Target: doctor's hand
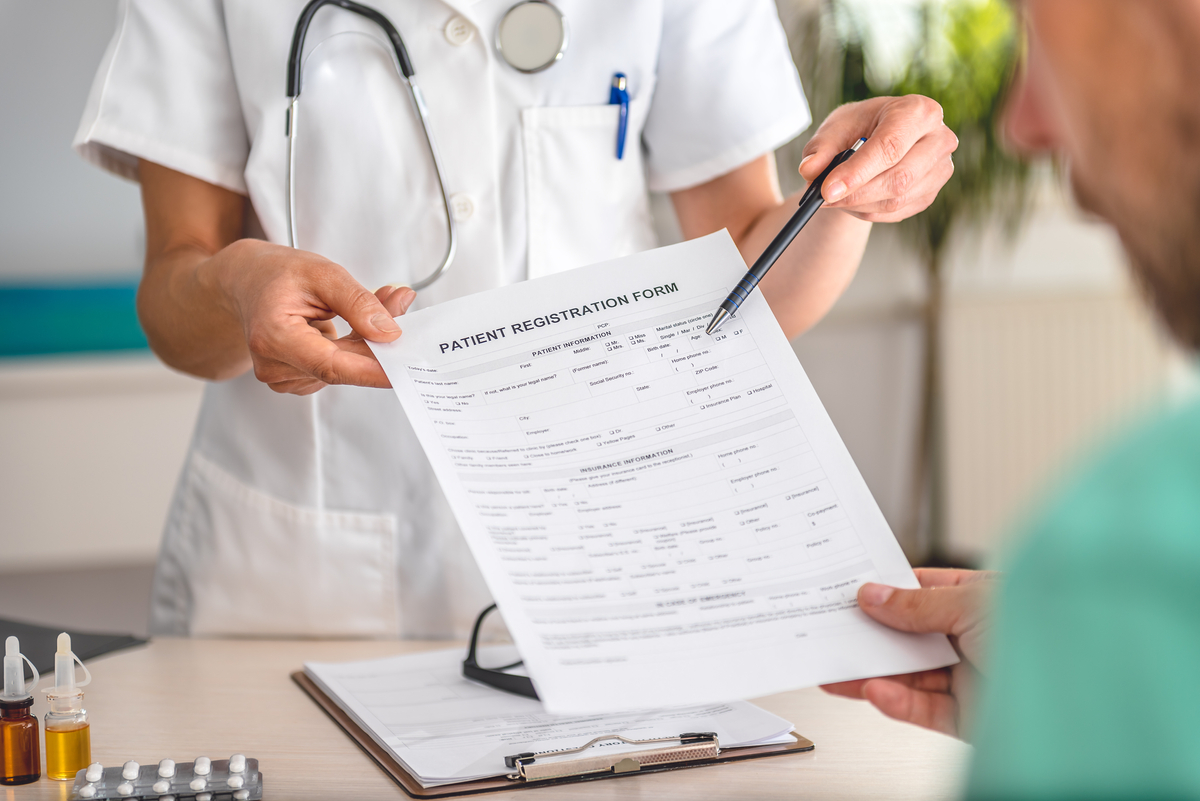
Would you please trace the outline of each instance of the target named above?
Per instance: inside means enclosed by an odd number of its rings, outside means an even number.
[[[896,222],[910,217],[927,208],[952,175],[954,167],[951,155],[958,147],[958,137],[944,124],[942,107],[936,102],[919,94],[899,97],[882,97],[843,105],[830,114],[804,148],[800,169],[801,176],[810,182],[819,176],[837,154],[848,148],[860,137],[867,140],[853,158],[831,172],[822,187],[827,208],[840,209],[860,219],[872,222]]]
[[[240,251],[228,257],[239,264],[227,273],[226,292],[242,324],[255,376],[276,392],[307,396],[332,383],[374,387],[390,387],[390,383],[365,341],[388,342],[400,337],[401,329],[393,318],[405,313],[417,295],[408,287],[385,286],[373,294],[355,280],[344,268],[318,255],[255,240],[242,240],[224,249]],[[353,332],[338,339],[333,322],[334,316],[344,318]]]
[[[388,388],[388,379],[364,340],[388,343],[402,334],[393,318],[406,312],[416,296],[408,287],[384,287],[374,294],[357,282],[342,266],[315,254],[244,237],[247,198],[233,191],[144,160],[138,163],[147,233],[145,269],[137,295],[138,316],[153,351],[169,366],[200,378],[223,381],[253,369],[256,377],[278,392],[305,395],[332,383]],[[350,324],[353,334],[339,339],[332,324],[336,316]]]
[[[988,602],[998,574],[981,571],[935,569],[916,569],[915,573],[922,588],[911,590],[870,583],[860,588],[858,598],[860,609],[875,620],[897,630],[916,633],[940,633],[948,635],[961,659],[960,663],[950,667],[902,675],[845,682],[822,686],[827,692],[851,698],[867,700],[889,717],[960,737],[970,710],[974,680],[983,658],[984,641],[989,624]]]

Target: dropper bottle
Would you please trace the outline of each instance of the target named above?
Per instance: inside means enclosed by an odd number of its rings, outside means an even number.
[[[37,719],[30,712],[33,702],[32,694],[26,691],[22,661],[29,662],[21,653],[18,638],[12,635],[6,639],[3,663],[3,691],[0,695],[0,785],[18,785],[30,783],[39,779],[41,762]],[[40,681],[40,676],[30,661],[34,676],[31,689]]]
[[[78,688],[90,684],[91,674],[71,649],[70,635],[64,632],[58,636],[55,660],[55,686],[47,691],[50,708],[45,717],[46,759],[48,777],[55,780],[74,780],[79,770],[86,769],[91,761],[90,740],[90,727],[87,714],[82,705],[84,693]],[[85,680],[77,685],[75,679],[75,662],[84,670]]]

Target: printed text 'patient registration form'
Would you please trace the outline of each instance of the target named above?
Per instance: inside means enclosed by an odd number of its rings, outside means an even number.
[[[713,311],[746,268],[728,234],[721,234],[459,299],[404,317],[398,342],[373,346],[410,418],[548,710],[578,713],[705,703],[760,695],[819,683],[932,668],[956,661],[944,637],[903,635],[874,624],[855,606],[856,589],[866,580],[917,587],[909,565],[765,301],[756,292],[712,338],[703,333]]]

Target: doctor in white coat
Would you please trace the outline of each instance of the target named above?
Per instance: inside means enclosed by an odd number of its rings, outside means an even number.
[[[772,151],[810,125],[809,113],[772,0],[554,0],[570,32],[561,59],[536,74],[515,70],[497,49],[497,26],[516,0],[371,0],[403,36],[427,104],[458,237],[457,256],[446,274],[418,295],[406,288],[438,266],[448,242],[442,197],[415,111],[381,28],[358,14],[330,5],[315,14],[303,52],[303,106],[294,158],[296,249],[287,247],[287,61],[294,28],[306,0],[122,0],[116,31],[96,78],[74,145],[86,159],[142,184],[148,251],[138,298],[140,319],[155,353],[173,368],[210,380],[168,518],[154,582],[151,626],[154,634],[405,637],[461,637],[489,597],[417,441],[381,370],[362,340],[389,341],[402,335],[395,319],[414,302],[423,305],[655,247],[647,192],[669,192],[686,237],[726,228],[751,262],[794,210],[777,189]],[[872,222],[897,220],[924,209],[949,177],[956,140],[932,100],[912,97],[868,101],[835,111],[808,146],[801,174],[811,179],[860,135],[870,141],[825,183],[826,205],[761,285],[789,337],[819,320],[853,277]],[[608,105],[610,83],[618,71],[628,76],[628,142],[621,160],[615,156],[618,105]]]

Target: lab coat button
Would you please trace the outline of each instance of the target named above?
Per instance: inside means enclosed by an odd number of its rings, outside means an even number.
[[[450,208],[454,221],[461,223],[466,221],[473,215],[474,209],[474,205],[472,200],[468,195],[462,194],[456,194],[450,197]]]
[[[465,44],[473,37],[474,29],[470,22],[461,16],[454,16],[447,24],[444,29],[444,34],[448,42],[454,45],[459,46]]]

